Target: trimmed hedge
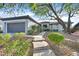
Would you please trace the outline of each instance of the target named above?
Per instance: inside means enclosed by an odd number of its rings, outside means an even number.
[[[48,35],[48,39],[54,43],[57,44],[62,43],[60,42],[64,41],[64,36],[62,34],[55,32],[50,33]]]

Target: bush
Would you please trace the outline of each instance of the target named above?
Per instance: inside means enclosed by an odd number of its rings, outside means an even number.
[[[0,39],[4,39],[4,38],[3,34],[0,34]]]
[[[13,35],[25,35],[25,33],[21,32],[20,33],[16,33]]]
[[[28,30],[27,34],[30,35],[34,34],[33,33],[33,30]]]
[[[51,32],[53,33],[48,34],[48,39],[52,41],[53,43],[58,44],[62,42],[64,40],[64,36],[62,34],[55,32]]]
[[[25,33],[21,33],[23,32],[19,33],[15,33],[12,37],[12,38],[11,37],[11,35],[9,34],[4,34],[6,35],[0,34],[0,47],[4,48],[3,49],[4,55],[9,56],[13,56],[11,55],[16,56],[22,56],[30,54],[28,52],[30,51],[31,41],[27,40],[28,39],[24,37]],[[13,38],[15,39],[13,40],[9,40],[12,39]]]
[[[3,45],[4,43],[4,38],[3,34],[0,34],[0,45]]]
[[[37,34],[41,32],[41,28],[38,24],[38,26],[34,25],[33,24],[29,30],[28,30],[27,34],[32,35],[33,35]]]
[[[9,41],[11,37],[11,35],[7,33],[7,34],[4,35],[4,39],[7,41]]]
[[[29,41],[23,38],[23,36],[21,36],[21,38],[19,38],[20,36],[19,36],[19,33],[16,33],[16,35],[18,35],[19,37],[16,36],[15,40],[12,40],[10,41],[5,45],[5,50],[4,50],[6,54],[5,54],[10,56],[10,55],[15,55],[15,56],[23,56],[23,55],[27,55],[28,53],[27,53],[27,49],[29,48],[30,45],[31,45]],[[23,34],[22,34],[23,35]]]
[[[16,40],[17,39],[23,39],[23,38],[25,35],[26,34],[22,32],[20,33],[15,33],[12,38]]]

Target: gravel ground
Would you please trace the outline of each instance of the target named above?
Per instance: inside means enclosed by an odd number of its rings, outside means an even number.
[[[77,33],[77,37],[74,32],[74,36],[72,33],[71,35],[66,33],[61,33],[66,37],[64,38],[76,41],[79,41],[79,37]]]

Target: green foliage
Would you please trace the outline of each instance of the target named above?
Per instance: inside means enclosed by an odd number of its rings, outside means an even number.
[[[73,13],[78,12],[79,8],[79,4],[70,3],[66,3],[65,2],[63,10],[64,9],[66,12],[71,13],[69,12]]]
[[[73,7],[71,3],[66,3],[64,6],[64,10],[68,12],[72,11],[73,9]]]
[[[10,55],[21,56],[26,55],[26,52],[30,44],[27,40],[21,39],[22,40],[17,39],[17,40],[10,41],[6,46],[5,49],[6,55]]]
[[[33,34],[35,33],[37,29],[36,25],[32,25],[30,29],[29,31],[28,29],[28,34],[32,35]]]
[[[48,39],[54,43],[57,44],[61,43],[64,39],[64,36],[62,34],[55,32],[53,32],[48,35]]]
[[[3,34],[0,34],[0,39],[4,39]]]
[[[0,45],[3,45],[4,43],[4,38],[2,34],[0,34]]]
[[[0,8],[3,8],[4,7],[3,3],[0,3]]]
[[[28,30],[27,34],[30,35],[34,34],[33,33],[33,30]]]
[[[22,56],[27,55],[27,49],[29,48],[30,44],[30,42],[24,38],[24,33],[16,33],[14,34],[16,38],[13,40],[11,40],[4,46],[5,50],[4,48],[5,54],[10,56],[11,55],[18,56]],[[21,35],[22,35],[22,36],[21,37]]]
[[[3,48],[5,55],[12,56],[12,55],[17,56],[21,56],[28,55],[28,48],[30,47],[31,43],[31,42],[24,37],[25,35],[25,33],[24,33],[20,32],[22,33],[15,33],[13,36],[14,40],[11,40],[11,35],[9,34],[4,34],[6,35],[0,34],[0,45],[3,45]]]
[[[31,35],[39,33],[41,30],[40,26],[38,25],[39,26],[34,25],[33,24],[29,30],[28,30],[27,34]]]
[[[10,40],[11,36],[10,34],[4,34],[6,35],[0,34],[0,45],[4,45],[5,44]]]
[[[25,33],[21,32],[19,33],[15,33],[13,36],[13,37],[15,40],[18,39],[22,39],[25,35]]]
[[[11,35],[7,33],[7,34],[4,35],[4,39],[7,41],[9,41],[11,37]]]
[[[28,7],[31,7],[31,9],[35,14],[39,16],[43,16],[47,14],[49,12],[49,8],[45,5],[41,4],[32,3],[28,5],[30,6]],[[41,13],[41,11],[42,11],[42,12]]]
[[[14,36],[24,36],[26,34],[22,32],[19,33],[15,33]]]

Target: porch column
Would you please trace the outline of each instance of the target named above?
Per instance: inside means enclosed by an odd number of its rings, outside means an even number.
[[[3,27],[3,33],[6,34],[7,32],[7,22],[4,22]]]

